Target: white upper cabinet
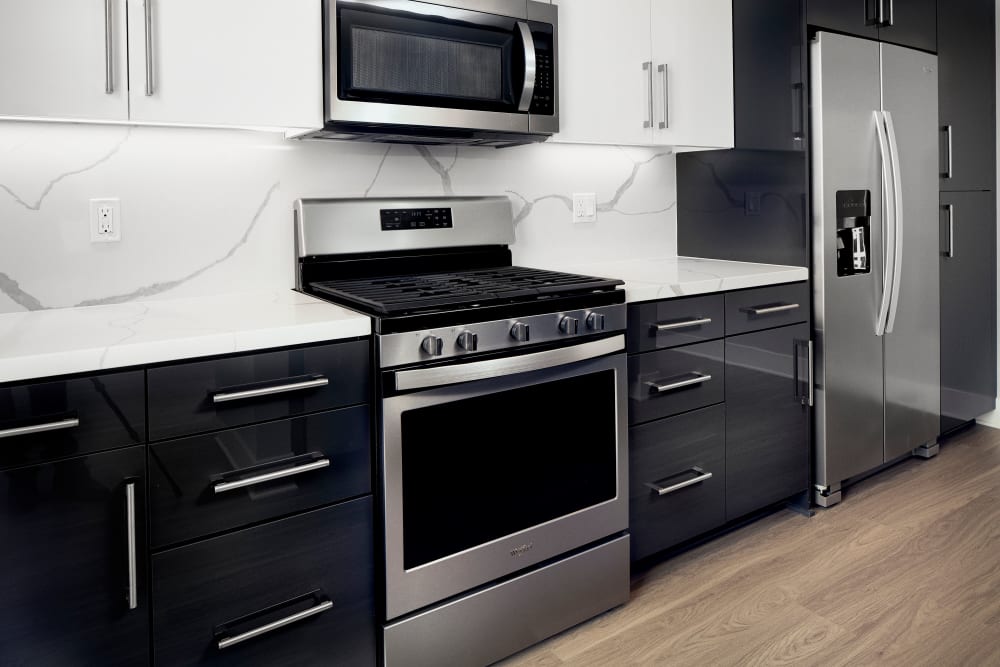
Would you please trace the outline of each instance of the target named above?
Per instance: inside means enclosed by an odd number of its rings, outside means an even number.
[[[559,0],[560,132],[551,139],[557,142],[673,146],[683,148],[731,148],[734,144],[732,15],[731,0],[620,0],[611,4],[605,0]]]
[[[128,0],[129,86],[131,93],[131,120],[139,122],[303,128],[323,126],[322,77],[322,27],[321,0]]]
[[[40,117],[116,121],[128,120],[127,47],[125,36],[126,0],[0,0],[0,117]]]

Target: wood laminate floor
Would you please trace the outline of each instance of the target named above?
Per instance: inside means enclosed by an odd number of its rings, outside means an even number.
[[[910,459],[847,490],[842,503],[808,518],[785,510],[633,575],[631,602],[501,662],[504,667],[578,665],[908,665],[1000,665],[1000,431],[978,426],[949,440],[933,460]]]

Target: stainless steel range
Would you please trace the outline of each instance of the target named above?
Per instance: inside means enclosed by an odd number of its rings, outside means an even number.
[[[503,197],[301,200],[295,206],[299,290],[372,315],[378,396],[378,474],[383,513],[385,582],[383,650],[387,665],[487,664],[626,601],[629,594],[625,305],[619,281],[511,266],[510,249],[514,229],[510,201]]]

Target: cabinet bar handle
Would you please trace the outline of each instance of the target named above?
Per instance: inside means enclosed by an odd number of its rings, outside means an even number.
[[[138,604],[137,581],[137,555],[135,491],[135,482],[128,482],[125,487],[126,513],[128,585],[127,594],[128,608],[132,610],[136,609]]]
[[[948,213],[948,248],[946,253],[946,257],[950,258],[954,257],[954,204],[947,204],[945,207]]]
[[[303,390],[325,386],[329,384],[329,379],[320,375],[310,380],[300,381],[247,390],[227,392],[219,392],[212,395],[213,404],[247,399],[283,393]]]
[[[947,178],[949,179],[953,177],[953,128],[950,124],[943,127],[946,135],[946,148],[945,171],[942,175],[943,178]]]
[[[658,66],[658,72],[662,73],[663,95],[663,119],[659,124],[659,129],[665,129],[669,127],[669,76],[667,64],[662,64]]]
[[[712,379],[711,375],[693,372],[691,378],[666,384],[662,384],[652,381],[645,384],[651,388],[653,394],[659,394],[690,386],[701,384],[709,381]]]
[[[153,0],[143,0],[144,16],[145,48],[145,96],[151,96],[154,94],[153,71],[152,24],[152,4]]]
[[[713,320],[710,318],[698,318],[694,319],[686,320],[676,322],[664,323],[651,324],[651,332],[655,333],[699,326],[710,324]]]
[[[763,315],[791,311],[799,308],[800,304],[795,303],[773,306],[766,306],[750,307],[742,310],[753,315]]]
[[[890,27],[894,25],[894,0],[889,0],[887,17],[884,24]]]
[[[218,482],[213,485],[214,492],[218,494],[296,475],[331,466],[328,458],[321,458],[312,462],[285,469],[279,470],[229,482]]]
[[[79,426],[79,419],[75,418],[70,418],[62,420],[35,425],[0,430],[0,438],[4,438],[28,435],[57,430],[72,428]]]
[[[815,361],[814,352],[814,342],[810,339],[807,343],[808,387],[808,403],[809,407],[814,407],[815,403],[815,388],[814,365]]]
[[[643,128],[651,128],[653,125],[654,112],[653,93],[653,78],[652,61],[647,61],[642,64],[643,71],[647,72],[648,78],[648,94],[647,98],[648,102],[648,113],[647,118],[643,123]]]
[[[333,607],[333,602],[327,599],[310,608],[237,635],[223,637],[218,640],[218,648],[221,650],[254,638],[272,631],[327,611]]]
[[[865,25],[877,25],[879,20],[878,9],[881,3],[881,0],[865,0]]]
[[[112,0],[105,0],[105,74],[106,78],[105,85],[105,94],[114,94],[113,46],[113,32]]]
[[[664,487],[654,482],[648,482],[644,484],[659,496],[663,496],[705,481],[713,477],[713,473],[704,471],[701,467],[692,467],[688,470],[697,474],[697,476],[679,483]]]

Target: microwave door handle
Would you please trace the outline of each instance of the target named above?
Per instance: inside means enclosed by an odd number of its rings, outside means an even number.
[[[529,111],[534,95],[537,65],[536,58],[535,44],[531,32],[530,27],[526,22],[520,21],[516,23],[523,41],[524,49],[524,59],[525,63],[524,84],[518,108],[519,112],[526,113]]]

